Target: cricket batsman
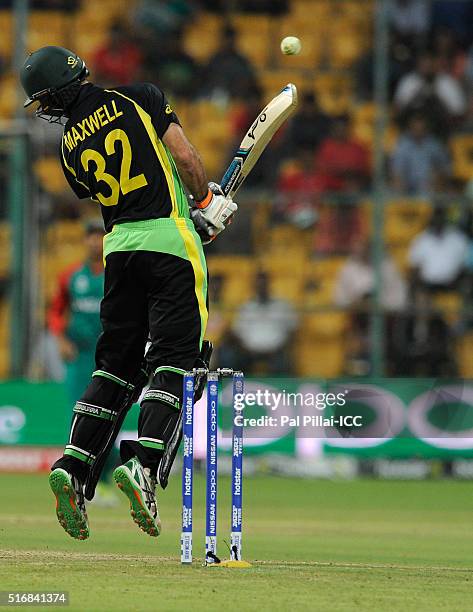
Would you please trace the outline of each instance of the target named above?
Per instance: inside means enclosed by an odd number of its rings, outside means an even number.
[[[187,139],[174,112],[162,91],[150,83],[105,90],[87,81],[89,73],[84,61],[71,50],[49,45],[32,53],[21,68],[20,79],[27,96],[25,107],[37,102],[36,116],[65,125],[59,155],[66,178],[78,198],[91,198],[100,204],[106,234],[104,238],[104,294],[100,312],[102,331],[96,345],[95,366],[91,381],[74,406],[70,436],[62,457],[54,464],[48,480],[56,499],[56,514],[61,525],[70,536],[82,540],[90,536],[84,498],[91,499],[106,456],[115,439],[129,406],[139,397],[144,386],[150,383],[141,400],[137,440],[123,440],[120,449],[122,465],[114,471],[114,479],[129,500],[131,515],[140,528],[151,536],[159,535],[161,527],[155,493],[157,479],[164,484],[179,444],[183,373],[207,361],[204,337],[207,320],[207,270],[202,246],[224,230],[238,206],[223,194],[218,184],[209,183],[200,156]],[[159,476],[161,463],[166,466],[166,473]],[[185,189],[193,196],[191,209]]]

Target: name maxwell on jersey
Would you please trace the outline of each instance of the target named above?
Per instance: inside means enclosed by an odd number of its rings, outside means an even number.
[[[118,110],[116,104],[115,100],[111,100],[109,108],[106,103],[83,120],[79,122],[64,134],[64,142],[69,152],[70,152],[77,146],[78,142],[83,142],[86,137],[90,136],[119,117],[123,115],[123,111]]]

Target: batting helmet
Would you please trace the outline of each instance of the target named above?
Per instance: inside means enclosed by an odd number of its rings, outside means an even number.
[[[25,108],[34,102],[39,102],[40,106],[37,112],[40,117],[46,115],[56,117],[64,116],[64,112],[76,97],[79,90],[80,83],[88,76],[89,72],[83,60],[73,52],[65,48],[54,46],[47,46],[41,48],[29,55],[20,71],[20,80],[27,97],[24,104]]]

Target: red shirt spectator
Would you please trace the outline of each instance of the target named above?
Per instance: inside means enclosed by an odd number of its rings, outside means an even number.
[[[120,23],[116,23],[110,30],[110,38],[108,43],[96,51],[93,58],[96,78],[104,85],[112,84],[115,85],[126,85],[138,80],[142,62],[142,55],[140,50],[128,37],[125,28]]]
[[[302,200],[313,204],[319,201],[320,196],[327,188],[327,183],[324,177],[315,173],[313,162],[313,153],[309,150],[301,149],[293,164],[283,171],[280,176],[278,183],[278,192],[284,196],[290,207],[298,203]]]
[[[275,207],[276,217],[289,221],[302,228],[309,227],[317,220],[318,214],[317,210],[321,195],[325,189],[325,181],[314,173],[313,164],[313,151],[302,149],[299,153],[296,163],[281,174],[278,183],[278,192],[280,196]]]
[[[349,134],[349,120],[347,116],[339,116],[334,122],[331,135],[323,141],[315,157],[315,165],[317,177],[324,181],[327,190],[336,191],[348,191],[355,181],[361,186],[365,184],[370,174],[370,155],[368,149],[362,144],[351,138]]]
[[[324,182],[314,172],[313,153],[309,150],[301,149],[296,161],[298,163],[281,174],[278,186],[278,191],[280,195],[281,211],[284,217],[295,224],[303,227],[312,225],[316,220],[318,215],[317,210],[317,206],[320,202],[320,196],[324,189]]]

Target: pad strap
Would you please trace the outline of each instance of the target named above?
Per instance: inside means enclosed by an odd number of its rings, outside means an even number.
[[[175,395],[163,390],[159,389],[150,389],[146,391],[143,397],[142,402],[147,401],[158,401],[166,404],[170,406],[176,410],[180,410],[180,399]]]
[[[114,375],[103,370],[97,370],[93,372],[92,377],[102,377],[110,380],[130,390],[134,389],[134,385]]]
[[[118,413],[115,411],[102,407],[94,405],[81,401],[77,401],[73,409],[73,413],[81,414],[87,416],[93,416],[102,419],[110,421],[114,420]]]
[[[96,458],[96,456],[85,450],[75,446],[71,444],[67,444],[65,448],[64,455],[68,455],[76,458],[82,461],[88,465],[92,465]]]
[[[154,376],[158,373],[163,371],[167,371],[182,375],[186,375],[186,370],[179,368],[171,366],[159,366],[154,372]]]
[[[156,450],[164,450],[166,446],[166,445],[163,440],[151,438],[149,437],[140,437],[139,436],[138,441],[142,446]]]

